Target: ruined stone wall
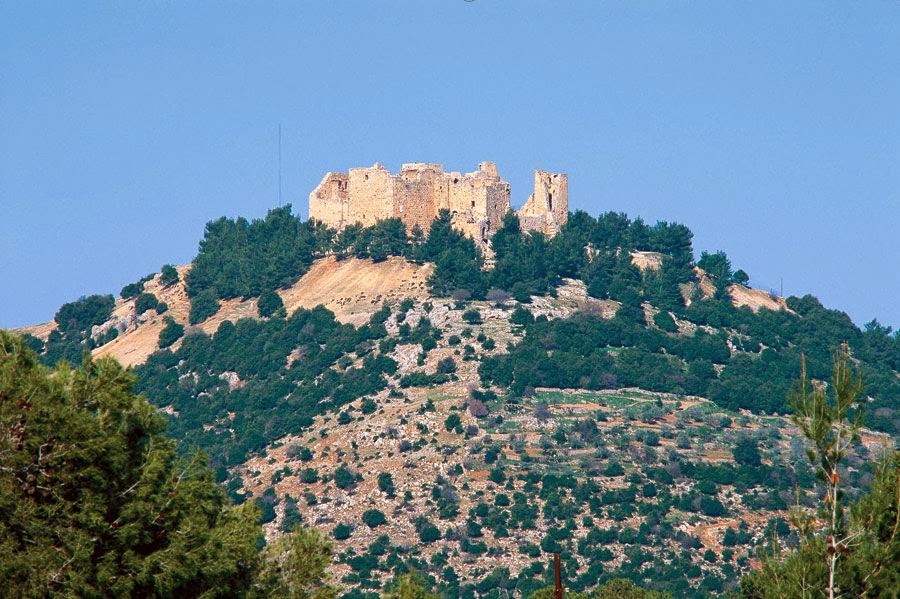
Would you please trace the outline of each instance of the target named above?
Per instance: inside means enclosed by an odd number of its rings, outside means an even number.
[[[536,170],[534,176],[534,190],[518,213],[522,231],[538,231],[548,235],[554,235],[567,222],[568,214],[568,198],[567,175],[560,173],[551,173],[544,171]]]
[[[400,174],[395,179],[394,195],[392,199],[394,207],[393,216],[401,219],[409,230],[418,225],[423,231],[427,231],[439,210],[440,197],[446,194],[446,186],[443,180],[443,169],[440,165],[419,163],[403,164]]]
[[[502,218],[510,208],[510,185],[501,179],[494,162],[484,162],[479,164],[478,171],[461,176],[457,173],[449,173],[450,189],[448,200],[448,209],[454,217],[454,225],[460,230],[479,241],[486,242],[502,222]]]
[[[376,163],[372,168],[354,168],[349,170],[349,208],[346,221],[342,226],[359,222],[365,226],[371,226],[379,220],[395,216],[393,203],[385,200],[394,196],[394,178],[389,171],[381,165]]]
[[[496,185],[487,188],[485,200],[486,204],[485,216],[481,226],[483,238],[487,240],[502,226],[503,218],[510,209],[510,190],[509,185],[505,184],[501,186]]]
[[[454,216],[464,215],[473,210],[475,199],[475,190],[474,183],[470,178],[458,175],[460,173],[454,173],[448,179],[448,193],[444,204],[442,208],[446,209]]]
[[[568,194],[567,175],[560,173],[554,174],[537,171],[541,173],[542,183],[549,178],[549,182],[545,185],[548,189],[548,201],[555,221],[560,228],[567,223],[568,217]]]
[[[486,242],[502,224],[503,217],[510,209],[510,185],[500,177],[494,162],[482,162],[473,173],[445,172],[440,164],[426,163],[404,164],[398,174],[392,174],[380,164],[367,168],[353,168],[347,173],[329,173],[310,195],[310,218],[339,229],[354,223],[370,226],[380,219],[399,217],[410,231],[416,225],[426,232],[441,209],[450,211],[454,227],[480,242]],[[535,191],[519,213],[523,228],[553,234],[566,222],[568,208],[566,175],[535,171]]]
[[[347,224],[347,213],[349,209],[349,193],[348,176],[343,173],[336,173],[328,172],[316,189],[310,194],[309,203],[309,218],[330,224],[340,229]]]

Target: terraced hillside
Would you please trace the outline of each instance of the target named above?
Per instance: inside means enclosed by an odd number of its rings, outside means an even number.
[[[875,321],[860,331],[845,314],[825,308],[814,297],[784,298],[747,287],[747,274],[732,268],[722,252],[693,261],[689,230],[677,224],[646,225],[612,213],[594,219],[578,212],[554,239],[521,234],[513,218],[494,236],[491,268],[471,241],[453,231],[445,214],[424,239],[392,222],[335,233],[278,209],[261,221],[219,219],[209,224],[197,258],[187,267],[169,268],[125,287],[119,297],[93,296],[62,306],[54,322],[20,331],[45,362],[80,359],[83,350],[114,357],[135,368],[138,390],[164,413],[183,453],[203,450],[233,501],[260,504],[269,541],[302,522],[319,528],[336,542],[335,576],[353,596],[376,592],[391,574],[412,568],[426,574],[445,596],[527,596],[548,583],[548,554],[561,552],[568,587],[582,590],[618,576],[683,597],[726,594],[752,568],[760,544],[777,537],[787,547],[799,542],[785,518],[791,505],[815,505],[821,494],[799,433],[786,421],[786,395],[804,362],[817,383],[827,379],[833,350],[847,341],[856,367],[867,377],[866,406],[871,426],[854,445],[843,474],[851,496],[870,484],[875,457],[896,445],[900,389],[898,337]]]
[[[362,589],[376,589],[398,562],[408,562],[447,585],[468,584],[479,590],[516,589],[526,595],[546,583],[548,552],[563,553],[566,579],[573,588],[589,587],[610,574],[623,575],[684,595],[718,593],[734,587],[739,574],[753,565],[757,544],[774,534],[791,543],[786,511],[797,501],[815,502],[813,475],[797,431],[782,418],[727,411],[703,398],[630,389],[594,391],[540,388],[514,401],[500,396],[503,390],[479,388],[475,367],[482,355],[498,352],[522,332],[508,321],[514,309],[500,310],[483,302],[466,305],[482,313],[482,323],[468,325],[452,305],[434,304],[430,312],[441,325],[442,337],[421,363],[397,371],[387,389],[315,419],[305,435],[287,435],[238,468],[245,493],[271,506],[269,532],[273,537],[300,520],[328,531],[336,540],[340,558],[334,569],[337,578]],[[871,461],[894,442],[887,435],[868,432],[856,450],[848,476],[854,486],[866,485]],[[450,381],[422,387],[403,387],[410,372],[433,374],[448,356],[458,365]],[[415,328],[424,311],[415,305],[401,319]],[[410,349],[399,344],[391,355],[399,358]]]

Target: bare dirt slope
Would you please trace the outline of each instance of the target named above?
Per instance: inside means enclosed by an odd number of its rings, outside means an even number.
[[[12,329],[13,332],[24,335],[25,334],[29,334],[42,340],[46,341],[52,331],[57,329],[57,325],[55,321],[48,322],[19,328]]]
[[[190,266],[182,266],[177,269],[179,273],[179,282],[165,288],[159,284],[159,274],[144,284],[144,292],[154,294],[159,301],[167,303],[168,309],[163,315],[153,310],[146,312],[140,317],[134,316],[135,300],[118,299],[111,319],[103,327],[119,326],[120,332],[118,338],[92,351],[94,356],[112,356],[126,366],[132,366],[143,363],[158,347],[159,334],[166,325],[166,318],[170,317],[182,324],[187,324],[190,304],[182,281]]]
[[[734,284],[727,288],[733,303],[736,307],[741,307],[746,306],[755,312],[761,309],[768,309],[773,311],[784,310],[790,311],[784,298],[762,290],[746,287],[742,285]]]
[[[427,280],[432,271],[432,265],[417,265],[398,257],[392,257],[383,262],[374,263],[370,260],[351,258],[339,261],[331,256],[315,262],[311,268],[295,285],[279,292],[289,314],[299,308],[311,308],[322,304],[334,313],[339,321],[359,325],[368,321],[371,315],[379,309],[384,302],[395,302],[407,298],[424,299],[428,297]]]
[[[332,256],[315,262],[307,273],[291,286],[279,291],[289,315],[299,308],[312,308],[321,304],[333,312],[339,321],[361,326],[386,302],[397,302],[405,298],[425,299],[428,295],[427,280],[432,270],[432,265],[417,265],[395,256],[381,263],[355,258],[338,261]],[[158,276],[146,283],[144,291],[155,295],[169,306],[164,314],[148,311],[138,318],[134,314],[134,300],[118,300],[112,316],[101,328],[117,327],[122,331],[116,339],[94,350],[95,356],[112,356],[128,367],[141,364],[158,348],[158,339],[168,317],[187,327],[190,306],[183,280],[190,267],[184,266],[178,268],[181,279],[179,283],[163,288],[158,281]],[[256,297],[246,300],[236,298],[221,302],[220,311],[196,327],[208,334],[214,333],[222,322],[258,317]],[[19,330],[45,338],[55,326],[54,322]],[[172,347],[177,348],[180,341]]]
[[[783,310],[790,311],[784,298],[772,293],[738,284],[730,284],[727,289],[733,305],[738,308],[747,306],[754,312],[764,309],[775,311]],[[714,296],[716,289],[715,285],[705,271],[695,266],[694,271],[699,281],[681,285],[681,289],[686,305],[690,305],[694,291],[699,286],[703,299],[708,299]]]

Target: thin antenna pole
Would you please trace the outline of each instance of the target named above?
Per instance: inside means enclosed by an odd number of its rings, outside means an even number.
[[[278,130],[278,198],[279,206],[283,205],[282,204],[282,129],[281,124],[279,121]]]

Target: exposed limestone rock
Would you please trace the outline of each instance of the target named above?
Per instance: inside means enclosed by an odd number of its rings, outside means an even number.
[[[245,382],[241,380],[237,373],[233,371],[226,371],[218,375],[220,379],[228,383],[230,390],[238,389],[244,386]]]
[[[633,251],[631,254],[632,262],[639,270],[643,271],[647,269],[655,270],[659,270],[662,266],[664,254],[658,252],[644,251]]]

